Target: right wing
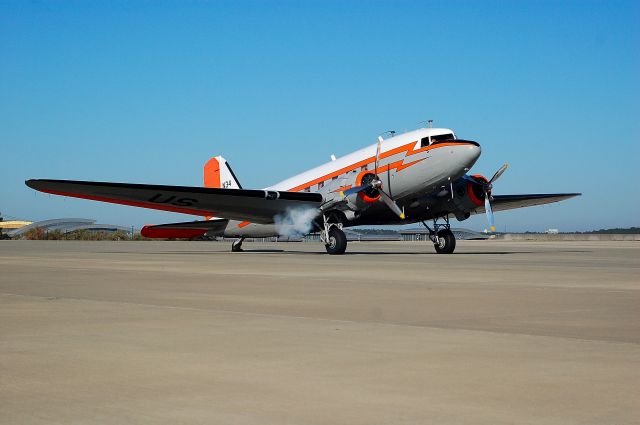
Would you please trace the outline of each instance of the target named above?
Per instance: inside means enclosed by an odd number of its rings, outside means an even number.
[[[210,188],[118,183],[60,180],[44,180],[36,179],[25,181],[26,185],[36,190],[47,193],[111,203],[175,212],[200,216],[213,216],[242,221],[265,224],[274,223],[274,217],[284,213],[293,208],[318,208],[324,201],[323,195],[316,193],[257,190]]]

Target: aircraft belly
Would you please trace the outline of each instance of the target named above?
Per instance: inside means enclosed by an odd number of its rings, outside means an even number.
[[[230,220],[223,234],[226,237],[267,237],[280,236],[277,230],[275,224],[267,224],[249,223],[232,220]]]

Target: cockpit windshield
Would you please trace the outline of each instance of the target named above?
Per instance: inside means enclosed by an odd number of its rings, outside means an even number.
[[[447,134],[435,135],[428,137],[424,137],[421,141],[421,146],[423,147],[427,146],[431,144],[437,143],[448,140],[455,140],[455,138],[454,134],[450,133],[445,133]]]
[[[446,134],[431,136],[431,143],[439,142],[447,140],[454,140],[455,138],[453,134],[452,133],[448,133]]]

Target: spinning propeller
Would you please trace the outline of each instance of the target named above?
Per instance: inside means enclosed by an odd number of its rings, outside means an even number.
[[[343,197],[364,191],[369,191],[380,195],[380,199],[397,215],[403,220],[405,218],[404,209],[400,208],[390,195],[383,190],[383,183],[378,174],[378,167],[381,148],[381,144],[384,139],[379,135],[377,146],[375,160],[375,168],[373,177],[365,184],[358,186],[356,186],[342,192]]]
[[[483,185],[484,193],[484,203],[485,211],[490,227],[491,232],[495,232],[495,221],[493,212],[490,201],[492,200],[491,191],[493,187],[493,183],[504,173],[509,166],[506,162],[493,176],[488,182],[475,181]]]

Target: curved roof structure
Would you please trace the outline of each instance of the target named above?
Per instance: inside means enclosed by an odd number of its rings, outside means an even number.
[[[79,230],[102,231],[110,232],[121,231],[130,231],[130,229],[122,226],[103,224],[97,224],[96,220],[79,218],[63,218],[61,219],[54,219],[35,222],[12,231],[7,231],[6,234],[13,238],[24,234],[35,228],[42,228],[48,231],[53,231],[58,230],[65,233]]]

